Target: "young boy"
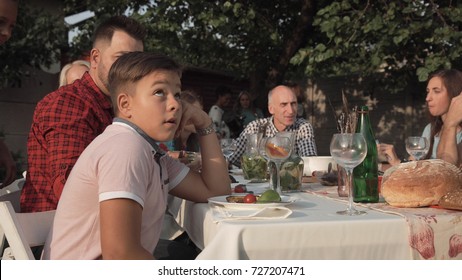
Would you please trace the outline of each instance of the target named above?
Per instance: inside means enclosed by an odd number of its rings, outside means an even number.
[[[109,87],[116,117],[111,125],[86,148],[79,158],[66,183],[57,208],[54,224],[44,248],[43,259],[153,259],[153,252],[159,239],[163,218],[167,204],[167,193],[196,202],[206,202],[209,197],[230,194],[230,183],[226,164],[210,119],[205,112],[180,100],[181,84],[181,73],[180,66],[168,57],[141,52],[133,52],[122,55],[113,65],[109,73]],[[198,132],[202,158],[202,173],[194,172],[178,161],[163,153],[155,143],[170,141],[185,125],[193,124]]]

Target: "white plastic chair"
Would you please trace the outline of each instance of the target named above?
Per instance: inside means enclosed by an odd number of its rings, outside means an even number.
[[[14,209],[18,214],[20,211],[20,199],[21,191],[25,182],[25,178],[21,178],[16,180],[12,183],[4,188],[0,189],[0,201],[10,201],[12,204]]]
[[[35,260],[34,256],[32,252],[31,247],[44,245],[49,232],[53,223],[55,212],[55,210],[51,211],[30,213],[16,213],[10,201],[0,202],[0,211],[1,239],[5,238],[8,241],[9,247],[5,249],[1,260]]]

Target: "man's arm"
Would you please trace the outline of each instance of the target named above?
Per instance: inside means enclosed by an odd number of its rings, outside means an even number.
[[[46,110],[42,112],[37,120],[42,127],[41,131],[46,142],[47,152],[47,163],[51,171],[50,177],[53,183],[53,191],[58,200],[59,200],[65,183],[70,173],[78,158],[91,141],[103,131],[106,126],[110,124],[110,117],[107,118],[108,122],[104,124],[98,117],[85,101],[73,99],[62,100],[67,105],[62,107],[61,102],[55,102]]]
[[[461,166],[462,152],[462,143],[457,144],[456,135],[457,137],[457,131],[459,126],[462,121],[462,95],[453,98],[451,102],[450,106],[445,118],[441,131],[440,138],[440,142],[437,149],[437,158],[442,159],[457,166]]]

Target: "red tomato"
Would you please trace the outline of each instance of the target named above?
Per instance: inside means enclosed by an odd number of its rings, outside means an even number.
[[[253,194],[248,194],[244,197],[243,202],[246,203],[256,203],[256,199],[257,200],[255,195]]]
[[[241,184],[237,185],[236,185],[234,189],[234,192],[237,193],[245,193],[247,190],[245,185]]]

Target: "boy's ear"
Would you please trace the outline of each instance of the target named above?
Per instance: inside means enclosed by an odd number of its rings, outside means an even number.
[[[117,97],[117,105],[120,115],[120,116],[128,118],[132,117],[131,116],[130,96],[128,94],[124,93],[120,93]]]

